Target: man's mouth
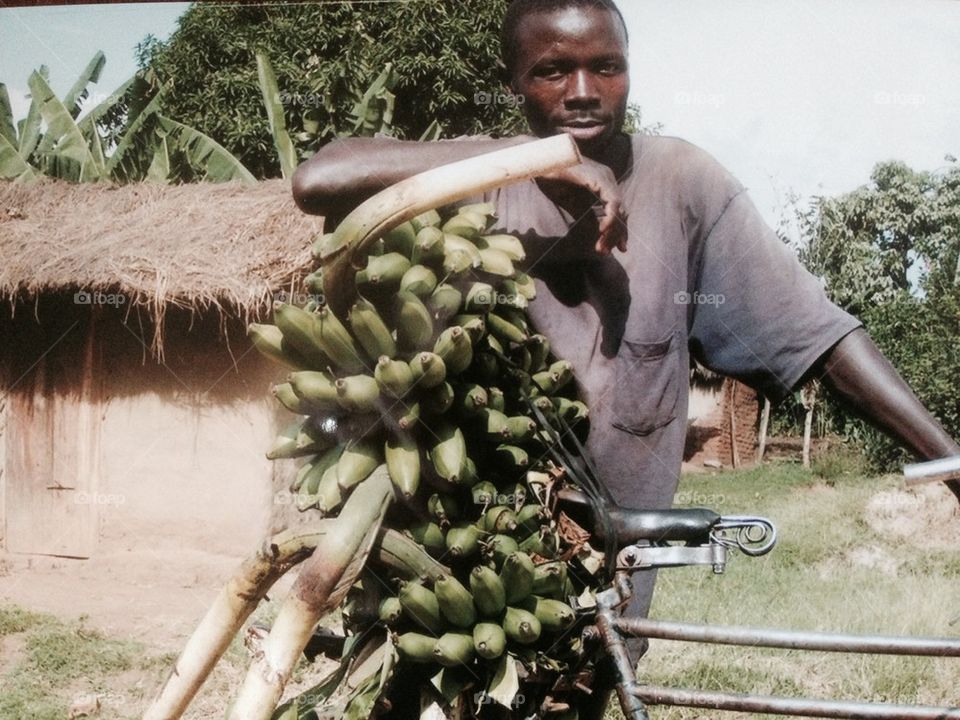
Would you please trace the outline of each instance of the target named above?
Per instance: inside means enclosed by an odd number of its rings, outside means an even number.
[[[562,121],[558,129],[574,137],[575,140],[591,140],[603,134],[608,124],[600,119],[571,119]]]

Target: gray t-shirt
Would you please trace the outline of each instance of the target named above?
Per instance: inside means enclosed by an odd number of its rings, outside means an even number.
[[[595,255],[596,221],[592,216],[578,222],[548,199],[532,180],[489,192],[498,209],[497,230],[519,236],[527,249],[525,268],[536,280],[538,295],[527,311],[537,328],[550,339],[555,354],[572,362],[581,392],[592,410],[588,446],[602,479],[622,506],[639,508],[670,507],[679,477],[686,430],[690,353],[707,368],[742,380],[775,398],[788,394],[814,361],[861,323],[829,302],[818,280],[806,271],[762,219],[742,186],[707,153],[680,139],[632,135],[632,166],[620,182],[628,226],[628,251],[604,257]]]

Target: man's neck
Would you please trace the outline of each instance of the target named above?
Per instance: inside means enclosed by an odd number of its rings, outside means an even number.
[[[621,131],[600,149],[583,154],[585,157],[605,165],[611,169],[618,181],[625,175],[631,164],[631,146],[630,136]]]

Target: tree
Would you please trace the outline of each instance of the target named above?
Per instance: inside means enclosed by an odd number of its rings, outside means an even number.
[[[166,44],[149,37],[140,45],[140,65],[153,68],[160,80],[171,84],[162,104],[163,112],[216,138],[258,177],[278,176],[280,168],[258,81],[257,51],[263,52],[272,65],[284,111],[284,121],[300,158],[308,156],[317,145],[352,127],[351,112],[362,93],[389,63],[393,63],[395,103],[392,126],[397,137],[418,139],[434,119],[440,121],[445,137],[476,133],[506,134],[524,126],[516,101],[504,93],[497,69],[499,25],[507,0],[470,0],[460,3],[326,3],[254,5],[195,4],[181,17],[178,29]]]
[[[97,52],[63,99],[57,98],[49,86],[47,68],[43,66],[29,76],[31,102],[27,116],[15,126],[6,86],[0,82],[0,178],[27,181],[43,175],[75,182],[85,182],[110,179],[123,182],[147,180],[162,182],[177,182],[199,180],[254,182],[254,178],[236,159],[210,138],[192,128],[161,114],[158,109],[165,88],[156,86],[149,70],[135,75],[102,102],[80,118],[89,83],[96,83],[106,60],[102,52]]]
[[[892,361],[922,401],[953,436],[960,436],[960,404],[957,393],[960,386],[960,164],[948,155],[946,167],[934,172],[916,171],[901,162],[879,163],[873,170],[870,184],[842,196],[816,199],[813,209],[806,217],[807,246],[801,250],[801,258],[809,269],[825,280],[827,292],[836,303],[861,319],[883,353]],[[864,444],[869,458],[877,465],[889,467],[906,456],[881,435],[833,406],[831,410],[833,428]]]

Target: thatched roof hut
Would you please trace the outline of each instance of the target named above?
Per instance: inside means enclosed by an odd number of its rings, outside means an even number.
[[[165,313],[170,306],[200,313],[214,311],[222,317],[251,318],[268,308],[275,292],[292,286],[310,264],[309,240],[322,229],[322,220],[304,215],[294,206],[287,181],[266,181],[254,186],[227,184],[155,185],[71,184],[50,179],[30,184],[0,183],[0,298],[14,303],[52,293],[96,292],[124,295],[129,307],[146,309],[155,327],[153,349],[161,351]]]
[[[268,181],[253,187],[201,184],[187,186],[70,184],[49,180],[23,186],[0,182],[0,388],[0,543],[10,551],[86,556],[112,542],[152,546],[164,541],[237,549],[252,544],[269,528],[276,468],[262,455],[282,419],[268,394],[269,384],[283,372],[252,350],[244,334],[247,321],[266,315],[275,296],[292,290],[311,267],[310,242],[322,228],[322,219],[305,216],[295,207],[286,181]]]

